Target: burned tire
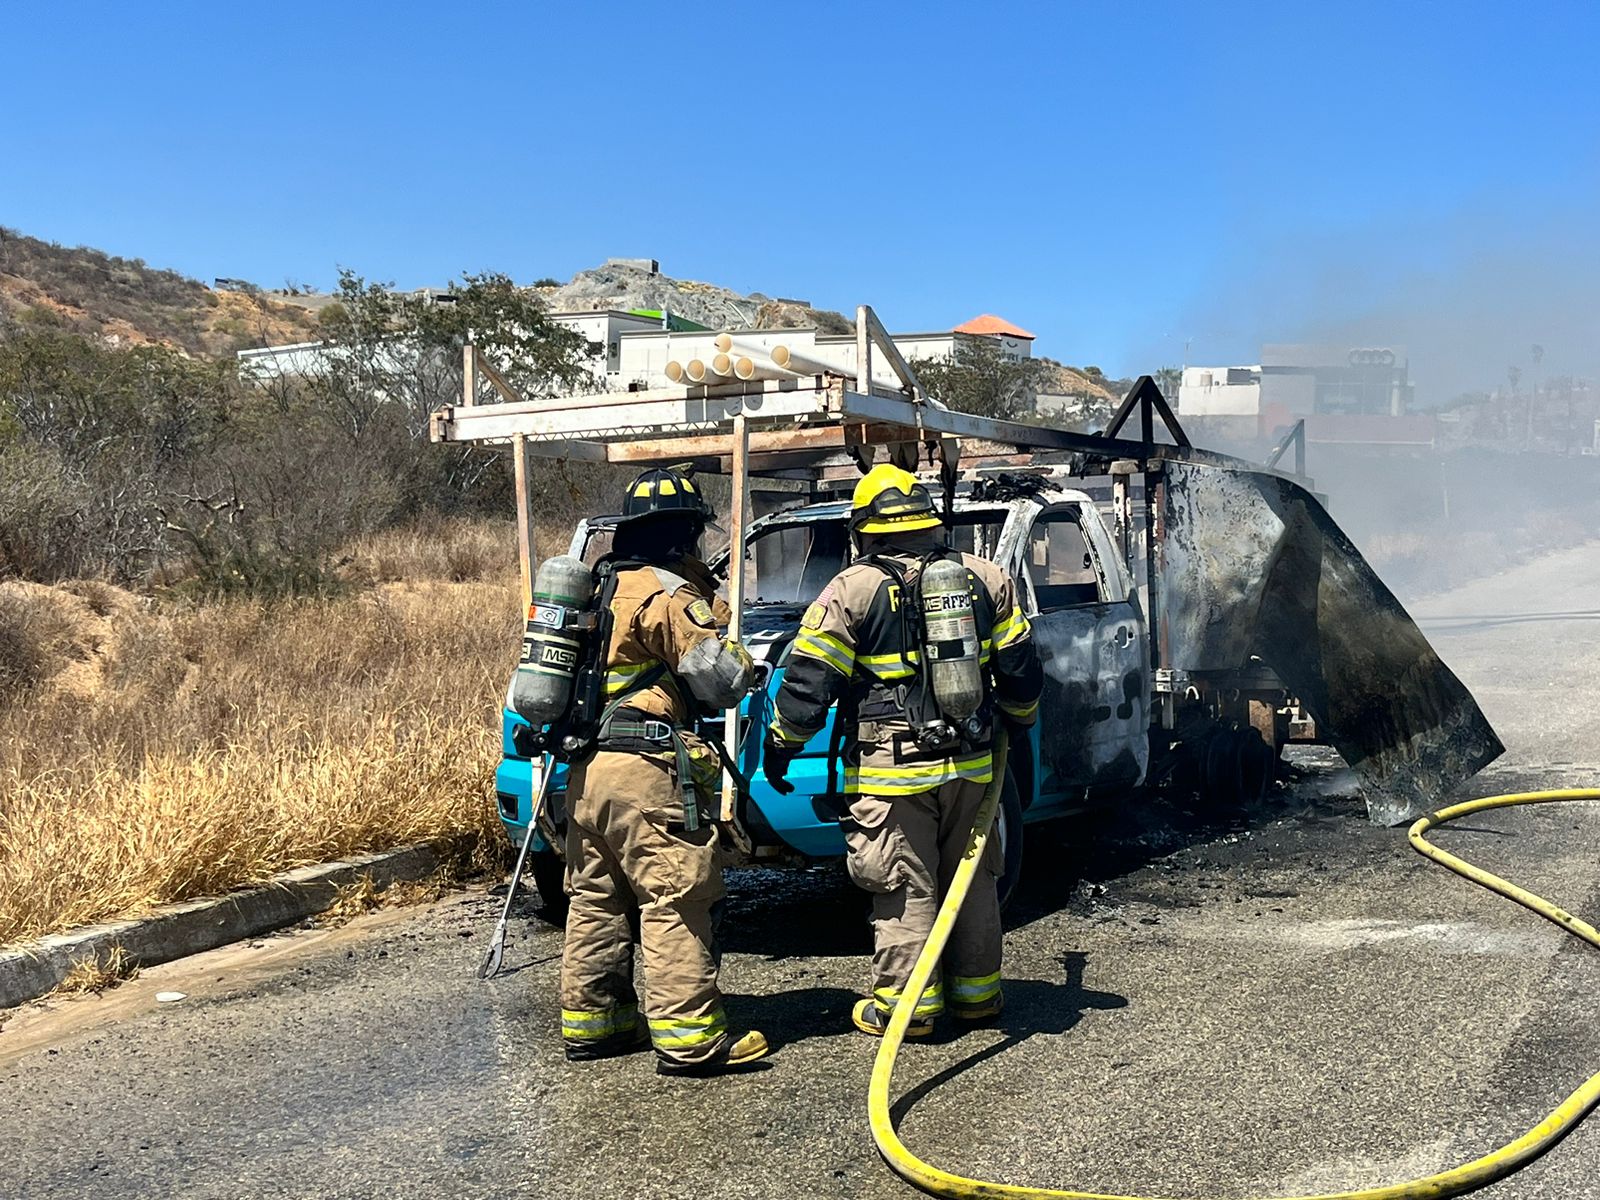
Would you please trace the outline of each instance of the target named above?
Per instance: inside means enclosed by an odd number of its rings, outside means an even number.
[[[1204,799],[1216,808],[1243,808],[1263,801],[1276,775],[1276,754],[1254,728],[1218,729],[1207,739],[1197,756]]]
[[[541,918],[554,925],[564,925],[568,908],[568,899],[564,887],[565,863],[553,850],[546,849],[532,852],[529,866],[541,903],[539,914]]]
[[[1257,804],[1264,800],[1276,776],[1277,755],[1256,729],[1242,729],[1237,732],[1236,750],[1239,803],[1243,805]]]

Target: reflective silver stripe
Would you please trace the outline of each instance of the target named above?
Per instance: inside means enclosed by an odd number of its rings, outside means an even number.
[[[974,1005],[992,999],[1001,992],[1001,973],[997,971],[992,974],[981,977],[973,977],[949,976],[950,1000],[957,1005]]]
[[[942,983],[934,982],[925,989],[914,1010],[914,1016],[921,1017],[940,1015],[944,1008],[944,1001]],[[902,993],[902,989],[879,988],[874,990],[874,999],[879,1008],[887,1013],[895,1007]]]
[[[715,1013],[700,1017],[651,1018],[648,1023],[653,1044],[659,1048],[683,1048],[701,1045],[715,1041],[727,1034],[727,1020],[725,1012],[719,1008]]]
[[[911,766],[893,767],[868,765],[846,766],[846,794],[910,795],[929,790],[958,779],[984,783],[993,781],[993,761],[991,752],[983,751],[976,754]]]
[[[793,645],[792,653],[820,659],[848,678],[853,672],[855,657],[854,651],[838,638],[826,632],[801,628]]]
[[[631,1004],[603,1010],[572,1010],[562,1009],[562,1037],[572,1040],[597,1040],[633,1030],[637,1024],[637,1006]]]

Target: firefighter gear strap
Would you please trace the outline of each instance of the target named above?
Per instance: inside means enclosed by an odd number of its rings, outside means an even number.
[[[876,1056],[869,1089],[868,1112],[873,1139],[888,1165],[903,1178],[926,1193],[955,1200],[1144,1200],[1148,1198],[982,1181],[947,1172],[918,1158],[899,1140],[890,1109],[890,1084],[896,1057],[915,1015],[917,1000],[935,972],[985,848],[999,801],[1007,751],[1007,738],[1002,731],[995,741],[996,772],[974,823],[971,840],[946,894],[934,926],[891,1017]],[[1301,1200],[1441,1200],[1475,1190],[1513,1174],[1554,1146],[1600,1103],[1600,1073],[1596,1073],[1524,1135],[1469,1163],[1429,1176],[1391,1185],[1305,1197]],[[1600,801],[1600,789],[1569,789],[1493,796],[1450,806],[1419,819],[1408,831],[1409,842],[1420,853],[1460,875],[1519,904],[1600,949],[1600,930],[1532,893],[1434,846],[1423,835],[1450,820],[1497,808],[1568,801]]]
[[[612,700],[603,712],[599,725],[597,748],[610,751],[661,753],[669,750],[674,756],[676,777],[683,799],[684,827],[687,832],[695,832],[701,827],[700,806],[689,749],[679,730],[670,723],[623,706],[628,697],[651,687],[668,672],[663,664],[657,663],[631,681],[627,689]]]

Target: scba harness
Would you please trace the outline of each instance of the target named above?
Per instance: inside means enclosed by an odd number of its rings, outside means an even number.
[[[650,570],[669,595],[688,585],[688,581],[652,563],[633,559],[604,559],[592,570],[575,557],[561,556],[547,561],[539,571],[525,632],[522,657],[512,688],[513,707],[529,724],[513,731],[513,746],[529,757],[542,752],[563,763],[580,765],[600,750],[671,755],[683,800],[683,829],[694,833],[711,817],[702,808],[693,752],[682,729],[672,721],[631,706],[628,701],[667,679],[690,713],[690,732],[701,714],[693,690],[661,661],[642,666],[621,678],[611,661],[616,621],[614,604],[621,575],[632,570]],[[700,739],[710,747],[744,793],[748,788],[714,739]],[[711,608],[698,599],[689,610],[701,624],[711,624]]]

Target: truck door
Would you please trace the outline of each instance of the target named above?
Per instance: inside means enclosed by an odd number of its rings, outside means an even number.
[[[1045,675],[1039,722],[1042,797],[1069,800],[1086,795],[1119,791],[1143,782],[1148,764],[1149,668],[1145,619],[1114,558],[1111,543],[1097,513],[1076,503],[1059,503],[1040,510],[1019,549],[1022,561],[1018,576],[1035,609],[1029,615]]]

